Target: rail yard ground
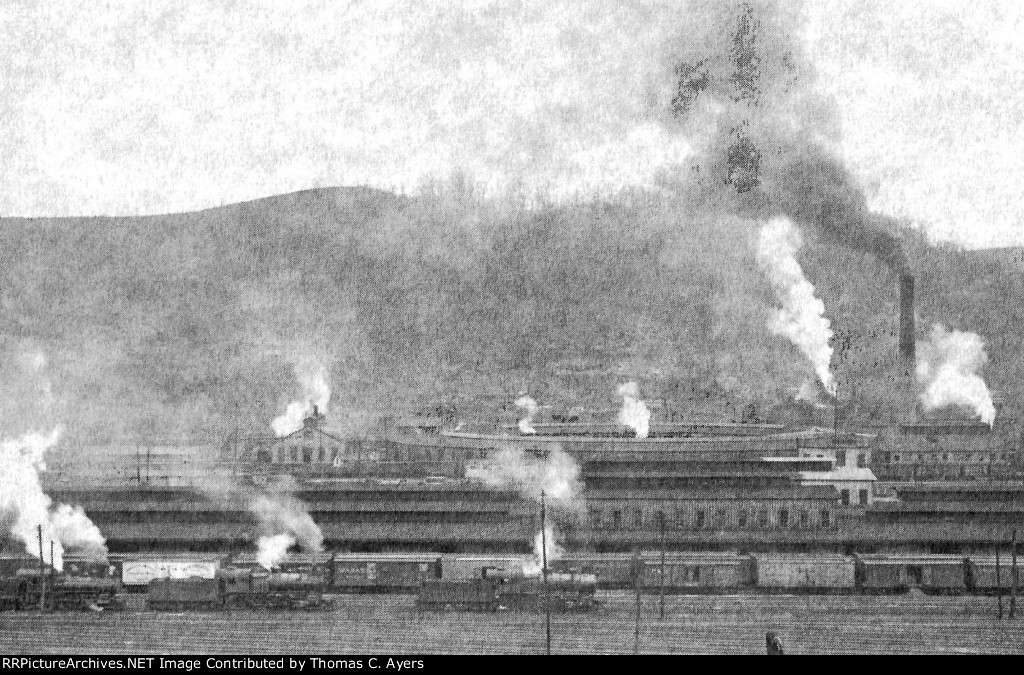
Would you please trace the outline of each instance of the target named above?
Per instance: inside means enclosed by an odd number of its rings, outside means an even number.
[[[419,612],[413,595],[338,595],[333,611],[295,612],[244,611],[160,613],[139,610],[144,598],[132,596],[128,612],[72,613],[0,612],[0,653],[210,654],[425,654],[429,653],[514,654],[543,654],[545,650],[544,615],[524,613]],[[996,619],[996,598],[969,596],[953,597],[909,596],[745,596],[667,596],[665,618],[660,620],[658,597],[643,598],[639,649],[641,653],[765,653],[764,632],[773,630],[781,636],[787,653],[1024,653],[1024,610],[1014,620]],[[602,608],[587,614],[555,614],[552,618],[552,653],[633,653],[635,602],[631,593],[601,593]]]

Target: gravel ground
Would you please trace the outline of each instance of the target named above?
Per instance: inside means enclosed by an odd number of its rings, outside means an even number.
[[[253,611],[157,613],[140,610],[142,597],[132,597],[128,612],[39,614],[35,612],[0,612],[0,653],[213,654],[308,654],[545,653],[544,614],[441,612],[419,612],[412,596],[338,596],[333,612],[261,612]],[[660,619],[658,597],[643,598],[639,651],[643,653],[764,653],[764,632],[774,629],[782,639],[787,653],[1024,653],[1024,610],[1017,621],[996,620],[996,598],[903,596],[887,597],[691,596],[666,598],[666,618]],[[626,593],[601,593],[602,607],[593,613],[552,615],[552,651],[556,653],[633,653],[635,622],[634,597]]]

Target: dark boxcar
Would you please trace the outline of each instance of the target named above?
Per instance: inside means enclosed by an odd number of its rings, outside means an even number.
[[[430,579],[421,583],[417,604],[423,609],[461,609],[477,611],[496,611],[499,606],[498,588],[501,582],[493,579]]]
[[[751,556],[745,555],[710,553],[694,553],[690,554],[670,553],[665,556],[663,570],[660,555],[644,557],[643,586],[650,591],[659,591],[663,584],[667,593],[724,593],[752,587],[754,580],[754,563]]]
[[[148,583],[147,606],[154,610],[217,609],[223,607],[223,597],[220,586],[220,580],[195,577],[186,579],[164,578],[155,578]]]
[[[609,554],[569,554],[549,562],[549,567],[556,571],[576,571],[595,575],[600,588],[617,589],[625,589],[634,587],[633,570],[634,555],[630,554],[613,553]]]
[[[968,578],[969,590],[981,594],[989,594],[994,595],[1000,587],[1008,593],[1013,585],[1012,573],[1013,574],[1011,557],[1007,555],[1000,558],[998,576],[995,556],[980,556],[972,555],[969,559],[970,573]],[[1024,575],[1018,567],[1018,577],[1017,585],[1020,589],[1024,580]]]
[[[423,580],[441,578],[441,557],[435,554],[337,554],[332,561],[331,585],[334,590],[341,592],[381,591],[385,592],[416,591]]]
[[[930,594],[960,594],[967,590],[967,582],[971,573],[968,560],[960,556],[922,555],[858,555],[857,560],[857,582],[862,591],[868,593],[895,593],[904,592],[915,588]]]

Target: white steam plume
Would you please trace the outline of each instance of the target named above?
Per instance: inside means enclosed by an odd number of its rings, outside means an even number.
[[[519,421],[518,426],[521,434],[536,434],[536,431],[532,425],[533,419],[538,410],[538,405],[534,399],[527,395],[523,395],[515,401],[516,406],[524,410],[526,414],[524,418]]]
[[[524,564],[523,571],[525,576],[534,576],[542,573],[545,557],[549,570],[553,561],[561,558],[564,554],[564,550],[557,542],[558,532],[552,523],[548,523],[543,532],[539,531],[535,536],[534,543],[534,558]]]
[[[278,565],[286,558],[288,549],[297,542],[295,537],[288,533],[276,534],[278,535],[260,537],[258,543],[257,562],[266,569],[269,570]]]
[[[781,307],[775,310],[769,326],[774,333],[785,337],[800,350],[810,362],[821,384],[830,395],[834,395],[834,380],[829,368],[833,350],[829,343],[833,334],[830,328],[830,322],[824,315],[825,308],[823,302],[814,295],[814,287],[805,277],[795,255],[802,244],[800,233],[788,219],[779,218],[769,221],[760,232],[757,258],[759,265],[769,278],[774,288]]]
[[[314,363],[300,362],[295,365],[296,376],[303,388],[303,399],[291,402],[287,407],[285,413],[273,420],[272,427],[277,436],[285,436],[302,428],[303,420],[315,404],[322,415],[325,411],[331,396],[327,369],[323,365]]]
[[[539,503],[542,491],[549,500],[562,507],[578,506],[577,501],[583,493],[580,481],[580,466],[572,456],[557,447],[550,450],[546,458],[536,457],[519,448],[505,447],[494,451],[481,465],[467,467],[465,477],[480,480],[489,485],[516,490],[524,497]]]
[[[934,325],[929,339],[918,346],[917,381],[924,388],[919,397],[927,410],[950,405],[970,406],[989,426],[994,422],[996,411],[991,395],[983,379],[978,373],[987,360],[982,338],[973,332],[947,331],[942,325]]]
[[[618,418],[619,422],[633,429],[636,433],[636,438],[647,438],[649,433],[650,413],[646,405],[639,397],[638,385],[634,382],[629,382],[618,387],[618,394],[623,397],[623,405]]]
[[[288,494],[274,494],[272,495],[258,495],[250,504],[248,509],[258,517],[261,527],[268,533],[258,539],[258,559],[261,565],[268,569],[280,563],[286,555],[288,547],[297,543],[305,552],[318,553],[322,551],[323,534],[308,512],[304,503]]]
[[[48,434],[30,433],[16,439],[0,441],[0,511],[15,514],[11,531],[25,546],[27,551],[34,556],[39,557],[38,527],[42,526],[43,558],[59,570],[63,568],[63,555],[65,547],[78,548],[83,554],[98,560],[106,559],[105,541],[98,528],[90,521],[81,508],[64,505],[53,506],[52,501],[42,490],[38,472],[45,470],[44,453],[59,440],[62,430],[58,427]],[[53,541],[53,555],[51,561],[50,548]]]

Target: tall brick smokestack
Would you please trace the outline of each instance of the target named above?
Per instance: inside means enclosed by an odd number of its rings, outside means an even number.
[[[900,304],[898,348],[898,357],[897,362],[900,393],[904,400],[905,414],[910,422],[914,419],[916,407],[915,394],[916,349],[914,308],[914,276],[903,272],[900,276]]]

